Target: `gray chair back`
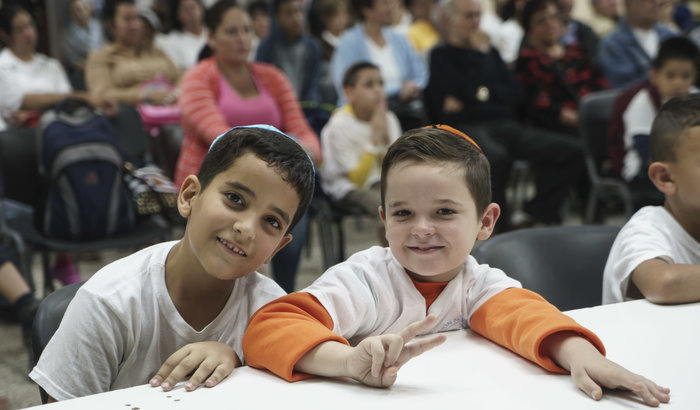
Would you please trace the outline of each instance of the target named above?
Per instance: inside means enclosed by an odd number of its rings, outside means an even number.
[[[599,305],[602,303],[602,279],[604,267],[612,244],[620,228],[611,226],[557,226],[525,229],[509,232],[492,237],[480,245],[473,253],[478,262],[501,269],[509,276],[521,282],[523,287],[538,293],[561,310],[568,310]]]

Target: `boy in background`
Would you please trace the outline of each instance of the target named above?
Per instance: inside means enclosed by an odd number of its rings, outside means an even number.
[[[477,239],[485,240],[490,236],[500,212],[499,205],[492,203],[488,160],[469,137],[449,127],[437,126],[410,130],[390,146],[382,165],[380,216],[385,226],[389,248],[373,247],[355,254],[346,261],[331,268],[304,291],[288,295],[265,306],[253,316],[242,342],[249,365],[268,369],[289,381],[303,379],[312,374],[333,377],[346,376],[372,386],[388,386],[394,383],[399,369],[409,359],[445,341],[442,334],[405,345],[416,335],[469,328],[553,372],[570,373],[578,387],[597,401],[602,395],[602,386],[632,390],[651,406],[670,401],[668,390],[609,361],[600,353],[605,351],[598,338],[536,294],[520,288],[520,284],[500,271],[478,263],[469,253]]]
[[[652,302],[666,304],[696,302],[700,300],[700,94],[690,94],[672,99],[663,105],[652,125],[650,139],[650,163],[648,171],[649,179],[665,198],[663,206],[647,206],[636,212],[621,230],[612,246],[604,271],[603,294],[603,303],[613,303],[631,299],[646,298]]]
[[[656,189],[647,176],[647,170],[649,163],[649,133],[654,119],[661,105],[672,98],[696,91],[693,85],[697,77],[697,63],[700,58],[700,53],[693,42],[683,37],[674,37],[664,41],[661,45],[658,55],[653,61],[648,80],[626,90],[616,99],[612,118],[608,128],[608,147],[615,171],[627,182],[632,194],[635,210],[647,205],[661,205],[664,201],[663,195]]]
[[[157,244],[114,262],[99,271],[81,287],[67,309],[60,326],[46,347],[30,377],[54,399],[63,400],[151,382],[168,390],[188,374],[180,372],[184,364],[194,365],[194,373],[184,387],[192,391],[202,382],[211,388],[243,362],[241,340],[250,316],[261,306],[285,293],[274,281],[255,272],[260,265],[266,263],[292,239],[289,233],[305,211],[313,190],[314,171],[310,159],[298,143],[270,126],[257,125],[235,128],[216,139],[202,162],[198,175],[189,175],[182,184],[178,198],[178,210],[188,220],[182,240]],[[214,363],[205,359],[202,353],[223,351],[224,360]]]
[[[343,89],[347,103],[335,112],[321,132],[321,142],[324,164],[321,170],[321,184],[324,191],[335,201],[346,201],[361,206],[367,214],[374,216],[380,203],[379,183],[382,159],[389,145],[399,137],[401,132],[398,118],[387,108],[381,73],[377,66],[368,62],[360,62],[352,65],[346,72],[343,79]]]

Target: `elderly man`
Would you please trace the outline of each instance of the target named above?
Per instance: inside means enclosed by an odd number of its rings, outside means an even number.
[[[660,43],[667,38],[674,36],[672,31],[658,23],[660,6],[660,0],[625,0],[627,14],[625,19],[620,21],[616,29],[601,43],[597,60],[611,86],[615,88],[624,88],[647,79],[648,73],[652,59],[656,56]]]
[[[449,124],[466,132],[480,145],[491,164],[494,195],[494,200],[505,208],[505,188],[513,161],[523,159],[534,165],[537,193],[534,199],[525,205],[525,212],[534,220],[546,223],[560,223],[560,207],[571,186],[578,178],[582,161],[581,149],[577,141],[567,136],[525,126],[516,122],[514,112],[519,96],[518,84],[495,48],[491,46],[488,36],[479,29],[481,11],[479,0],[448,0],[442,4],[447,28],[444,42],[433,49],[430,58],[430,77],[426,93],[432,121]]]

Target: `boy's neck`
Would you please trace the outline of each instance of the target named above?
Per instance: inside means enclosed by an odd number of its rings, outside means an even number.
[[[664,207],[676,220],[687,233],[698,242],[700,242],[700,220],[697,211],[687,209],[679,204],[671,197],[667,197]]]
[[[208,273],[203,271],[197,260],[195,256],[187,254],[188,249],[181,241],[172,248],[166,259],[165,270],[165,280],[168,293],[174,305],[183,319],[195,330],[200,331],[215,319],[223,309],[229,299],[236,280],[224,281],[211,277]]]
[[[348,105],[352,111],[352,112],[357,119],[364,122],[368,122],[371,120],[372,112],[373,111],[364,112],[360,109],[357,108],[354,104],[348,103]]]

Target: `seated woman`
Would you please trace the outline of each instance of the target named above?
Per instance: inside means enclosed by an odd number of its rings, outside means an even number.
[[[103,10],[103,18],[111,37],[111,41],[89,55],[86,65],[86,81],[88,92],[92,95],[112,98],[122,103],[133,104],[146,103],[156,105],[166,105],[175,103],[178,95],[171,90],[161,87],[143,87],[144,83],[154,80],[161,80],[174,85],[179,81],[180,71],[164,52],[142,42],[143,23],[134,0],[106,0]]]
[[[181,123],[184,133],[184,138],[175,173],[175,184],[180,185],[186,176],[197,173],[208,148],[217,136],[233,127],[261,123],[272,125],[293,137],[301,144],[315,163],[320,162],[320,145],[318,137],[308,125],[290,82],[280,70],[268,64],[247,61],[251,43],[251,21],[247,12],[233,1],[222,0],[206,11],[205,21],[209,34],[208,44],[213,49],[213,56],[205,59],[186,72],[182,80],[179,101],[182,116]],[[293,290],[297,265],[308,227],[306,221],[301,221],[292,232],[294,240],[279,253],[272,261],[275,280],[288,292]]]
[[[516,75],[524,92],[524,102],[527,119],[540,127],[570,134],[577,135],[578,117],[578,100],[592,91],[608,88],[608,83],[593,64],[590,56],[576,43],[566,46],[561,42],[562,24],[558,6],[555,0],[532,0],[525,5],[523,12],[523,23],[526,38],[516,63]]]
[[[0,9],[0,38],[7,46],[0,53],[0,75],[3,86],[0,90],[0,109],[7,124],[0,124],[0,131],[8,126],[16,127],[36,125],[40,112],[68,97],[76,97],[85,99],[108,114],[116,113],[117,107],[114,101],[100,97],[90,98],[85,92],[73,92],[72,88],[65,71],[58,61],[36,51],[38,34],[35,23],[30,13],[21,6],[6,2]]]

